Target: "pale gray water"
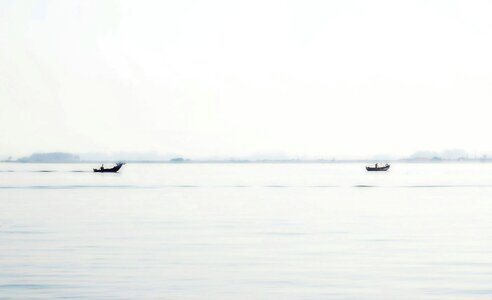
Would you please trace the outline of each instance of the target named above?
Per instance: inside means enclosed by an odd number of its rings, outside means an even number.
[[[483,299],[492,299],[492,164],[400,164],[392,166],[389,173],[366,173],[361,164],[181,164],[127,164],[120,174],[96,174],[87,172],[97,165],[74,164],[0,164],[0,299]]]

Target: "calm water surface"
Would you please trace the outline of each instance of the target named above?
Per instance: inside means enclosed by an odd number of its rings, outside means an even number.
[[[358,164],[127,164],[120,174],[98,174],[87,172],[97,165],[75,164],[5,164],[0,165],[0,299],[383,299],[492,299],[492,164],[397,164],[386,173],[368,173]]]

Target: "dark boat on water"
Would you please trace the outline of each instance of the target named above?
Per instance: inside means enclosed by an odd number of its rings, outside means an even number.
[[[113,168],[109,168],[105,169],[102,165],[100,169],[93,169],[94,172],[107,173],[105,172],[111,173],[115,173],[119,171],[120,169],[125,163],[119,162]]]
[[[378,166],[378,164],[375,164],[375,166],[366,166],[366,170],[369,171],[387,171],[390,167],[389,163],[382,166]]]

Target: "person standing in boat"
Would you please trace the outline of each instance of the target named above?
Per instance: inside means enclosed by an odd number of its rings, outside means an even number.
[[[104,164],[102,164],[100,168],[101,172],[104,168]]]
[[[378,168],[378,163],[375,163],[375,168]]]

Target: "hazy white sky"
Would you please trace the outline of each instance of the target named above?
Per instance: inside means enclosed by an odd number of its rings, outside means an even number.
[[[179,153],[188,157],[219,156],[237,156],[273,152],[320,157],[356,157],[383,153],[404,155],[420,149],[436,150],[461,148],[471,152],[492,152],[491,124],[492,74],[492,2],[488,1],[119,1],[0,1],[0,155],[23,155],[35,151],[150,151]]]

